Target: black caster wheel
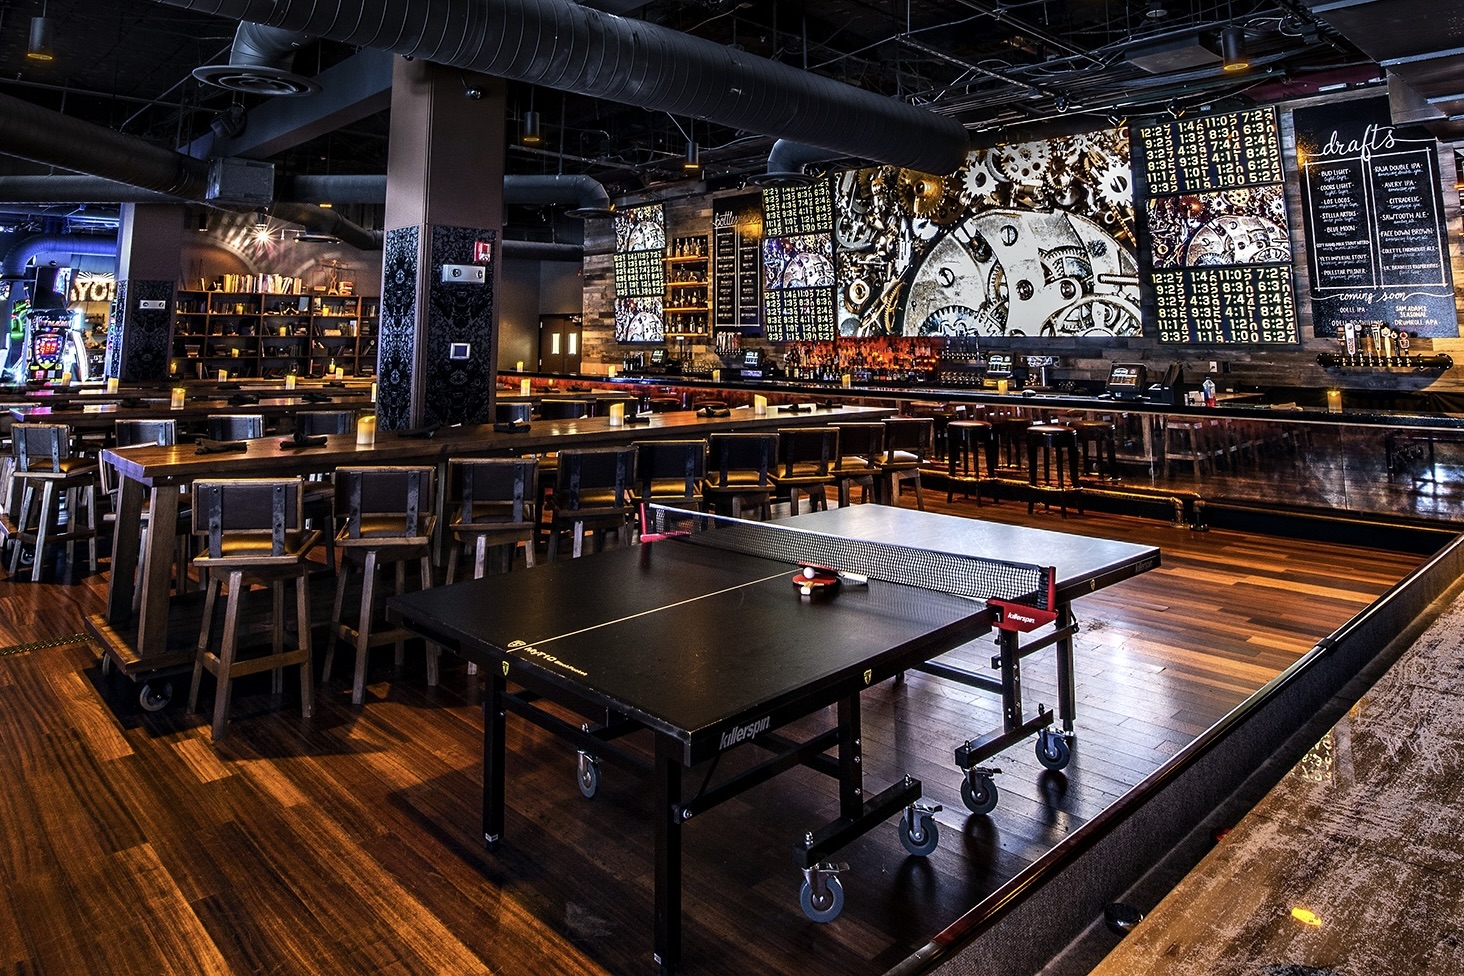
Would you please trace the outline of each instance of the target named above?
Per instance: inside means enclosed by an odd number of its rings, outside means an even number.
[[[932,816],[921,816],[913,817],[907,812],[899,822],[899,836],[902,844],[909,853],[916,856],[924,857],[934,852],[939,844],[938,824]]]
[[[139,694],[139,704],[145,711],[156,712],[165,708],[171,701],[173,694],[173,688],[171,682],[164,681],[162,685],[156,688],[149,682],[145,682],[141,687]]]
[[[814,922],[825,923],[832,921],[841,914],[844,904],[844,892],[841,884],[836,876],[830,876],[825,881],[825,891],[822,897],[815,897],[810,881],[804,880],[800,892],[800,904],[806,916]]]
[[[577,785],[580,792],[587,800],[595,797],[600,787],[600,773],[598,763],[587,757],[581,756],[577,776]]]
[[[987,776],[968,777],[962,784],[961,789],[962,800],[970,811],[977,814],[989,814],[998,805],[998,791],[992,779]]]
[[[1059,734],[1045,731],[1040,733],[1036,745],[1036,756],[1040,764],[1049,770],[1058,771],[1065,769],[1069,764],[1071,757],[1071,752],[1069,744],[1066,738]]]

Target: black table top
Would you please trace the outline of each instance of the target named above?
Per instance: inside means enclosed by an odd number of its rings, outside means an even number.
[[[614,709],[678,742],[688,765],[838,699],[989,631],[991,616],[983,603],[931,590],[877,580],[805,598],[793,583],[797,566],[670,539],[399,597],[389,602],[394,617],[470,659],[496,670],[507,660],[510,679],[565,689],[584,702]],[[783,524],[858,538],[1058,565],[1060,583],[1083,592],[1158,565],[1155,548],[867,504],[799,517]]]

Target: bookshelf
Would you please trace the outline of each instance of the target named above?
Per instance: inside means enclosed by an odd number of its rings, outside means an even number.
[[[325,377],[339,367],[346,376],[369,376],[375,373],[379,299],[365,296],[314,295],[277,292],[184,289],[177,291],[172,343],[173,375],[197,378],[213,378],[223,369],[232,377],[280,378],[292,372],[302,376]],[[243,276],[252,280],[267,276]]]

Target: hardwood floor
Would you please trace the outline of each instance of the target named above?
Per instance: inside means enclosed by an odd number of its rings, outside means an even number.
[[[0,878],[0,973],[650,973],[652,847],[647,790],[632,772],[607,765],[600,795],[586,802],[574,787],[574,753],[525,723],[509,719],[510,789],[506,842],[491,855],[479,841],[481,717],[477,680],[446,659],[441,686],[426,689],[419,654],[393,675],[388,650],[373,661],[365,707],[352,708],[344,663],[323,687],[313,720],[299,718],[296,679],[287,675],[283,702],[268,695],[268,681],[241,685],[228,738],[210,745],[206,715],[141,711],[134,684],[99,672],[95,650],[83,642],[44,643],[81,632],[83,616],[101,607],[103,576],[70,585],[0,580],[0,771]],[[1002,756],[1001,804],[990,817],[971,817],[962,804],[951,748],[1000,720],[997,699],[920,674],[871,689],[864,698],[867,774],[872,785],[910,772],[940,804],[941,847],[927,860],[905,856],[892,823],[845,849],[845,913],[829,926],[807,922],[797,905],[798,876],[789,856],[795,837],[836,810],[832,781],[797,770],[712,812],[686,830],[686,972],[881,974],[1036,856],[1147,775],[1154,767],[1416,565],[1418,557],[1222,532],[1194,533],[1162,523],[1095,514],[1065,520],[1013,504],[985,505],[981,517],[1158,544],[1164,553],[1160,569],[1078,601],[1079,729],[1068,771],[1044,772],[1027,744]],[[1048,656],[1039,653],[1023,669],[1028,706],[1056,700]],[[971,664],[990,656],[984,638],[959,652]],[[958,501],[949,509],[975,516],[975,503]]]

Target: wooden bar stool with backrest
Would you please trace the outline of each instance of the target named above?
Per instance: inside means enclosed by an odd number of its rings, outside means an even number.
[[[326,564],[333,573],[336,568],[335,539],[335,496],[334,483],[329,473],[311,475],[307,478],[305,504],[307,522],[313,527],[321,528],[324,534]],[[349,435],[356,433],[358,418],[355,410],[331,410],[327,411],[303,411],[296,414],[294,420],[297,434],[304,437]]]
[[[395,568],[395,593],[404,593],[406,562],[417,562],[421,589],[432,587],[431,549],[434,526],[434,466],[382,466],[378,467],[339,467],[335,471],[336,511],[346,520],[335,541],[344,558],[338,579],[332,618],[332,636],[324,661],[324,675],[329,676],[337,640],[345,640],[356,647],[351,700],[355,706],[363,702],[370,649],[386,644],[395,644],[395,666],[402,667],[405,641],[415,635],[404,629],[379,627],[375,624],[377,574],[381,566],[390,565]],[[354,627],[344,617],[347,586],[353,564],[362,571],[361,593]],[[427,684],[433,687],[438,681],[439,648],[429,643],[427,647]]]
[[[447,528],[455,540],[449,556],[446,582],[455,582],[461,549],[469,545],[473,551],[473,579],[481,578],[487,573],[487,558],[490,550],[501,549],[506,558],[500,560],[501,571],[509,571],[519,542],[524,543],[525,565],[531,569],[535,564],[535,493],[537,482],[537,461],[531,458],[488,458],[484,459],[452,459],[448,463],[450,521]]]
[[[702,496],[709,509],[716,512],[718,502],[727,502],[732,517],[741,517],[742,506],[750,502],[759,508],[760,516],[764,521],[771,517],[772,472],[776,464],[778,433],[717,433],[709,434],[707,474],[702,485]]]
[[[210,671],[217,679],[211,734],[215,741],[225,733],[229,717],[233,679],[272,669],[274,694],[282,691],[282,667],[301,665],[302,716],[312,716],[314,698],[311,653],[307,556],[321,534],[304,526],[302,479],[280,479],[201,480],[193,484],[193,532],[202,540],[203,550],[194,560],[205,586],[204,608],[188,703],[190,713],[196,710],[203,671]],[[249,585],[268,586],[272,591],[271,650],[263,656],[242,658],[239,653],[242,598]],[[296,647],[286,651],[284,583],[292,578],[296,585]],[[211,649],[212,624],[220,588],[228,586],[220,651]]]
[[[836,423],[839,433],[839,458],[832,471],[837,488],[839,504],[843,508],[851,503],[852,486],[857,483],[861,488],[861,503],[868,503],[872,496],[878,496],[876,479],[880,472],[879,461],[884,449],[884,424],[879,422]]]
[[[509,402],[497,401],[495,405],[495,423],[529,423],[532,418],[532,404],[528,402]]]
[[[579,558],[582,553],[584,534],[589,532],[597,551],[604,533],[615,532],[620,546],[629,544],[629,528],[634,509],[634,471],[636,448],[629,446],[621,448],[584,449],[563,450],[558,453],[555,487],[552,498],[548,559],[553,562],[557,556],[562,532],[568,527],[572,533],[572,558]]]
[[[213,414],[206,417],[207,437],[213,440],[245,440],[265,437],[265,428],[264,417],[259,414]]]
[[[579,399],[547,398],[540,401],[538,408],[539,417],[543,420],[570,420],[590,417],[591,405],[589,400]],[[554,451],[536,456],[539,463],[538,511],[542,520],[552,511],[551,498],[556,481],[557,455]],[[547,541],[549,528],[547,522],[541,525],[541,538]]]
[[[26,543],[33,547],[32,581],[41,580],[46,546],[66,543],[68,572],[75,577],[75,542],[87,541],[90,572],[97,569],[97,492],[100,477],[97,460],[74,456],[70,426],[59,424],[14,424],[11,429],[12,454],[14,459],[12,492],[19,497],[14,521],[4,527],[14,541],[9,570],[12,576],[18,571]],[[64,531],[60,528],[63,512],[66,518]],[[81,523],[84,509],[86,524]]]
[[[129,420],[115,420],[114,431],[115,446],[119,449],[147,446],[170,446],[177,443],[177,422],[171,419]],[[176,588],[179,593],[187,591],[192,527],[191,494],[180,500],[176,522],[173,528],[175,538]],[[101,491],[111,501],[102,521],[115,523],[118,495],[120,487],[113,465],[100,461],[99,470]],[[143,504],[140,527],[144,540],[151,527],[150,500]],[[133,611],[140,609],[141,587],[139,582],[133,588]],[[142,568],[140,564],[136,572],[140,578]]]
[[[924,507],[921,483],[921,469],[932,450],[934,431],[934,419],[927,417],[893,417],[885,420],[885,443],[879,466],[887,486],[884,499],[890,504],[898,504],[900,483],[906,481],[913,481],[916,495],[917,507],[923,511]]]
[[[840,458],[839,429],[831,426],[819,427],[783,428],[778,431],[778,448],[777,463],[771,479],[775,492],[789,491],[790,515],[799,514],[799,492],[809,495],[810,511],[827,510],[827,488],[835,483],[834,467]]]
[[[698,510],[702,509],[701,484],[705,476],[707,448],[706,441],[699,439],[646,441],[636,442],[635,477],[637,508],[652,503],[678,508]]]

